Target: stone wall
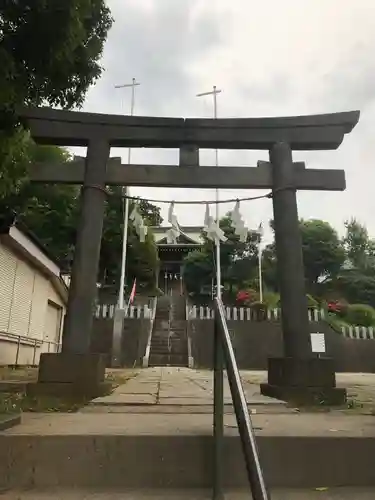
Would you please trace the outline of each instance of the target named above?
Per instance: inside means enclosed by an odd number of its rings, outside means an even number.
[[[125,367],[141,366],[143,357],[145,353],[150,329],[150,319],[144,319],[126,318],[124,321],[124,328],[122,340],[122,355],[121,364]],[[113,318],[94,318],[93,327],[93,332],[91,342],[91,352],[107,354],[107,366],[110,366],[112,351],[113,323]]]
[[[228,324],[239,368],[251,370],[267,370],[267,358],[275,356],[281,356],[283,352],[281,324],[275,321],[233,321],[229,320]],[[334,358],[336,372],[375,372],[375,340],[369,339],[354,339],[345,337],[336,332],[326,322],[310,322],[311,332],[325,333],[326,345],[326,355]],[[188,331],[191,342],[192,355],[194,359],[194,366],[198,368],[212,368],[213,352],[213,342],[214,324],[213,320],[197,320],[188,321]]]

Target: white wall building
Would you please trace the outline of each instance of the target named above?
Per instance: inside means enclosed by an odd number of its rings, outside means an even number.
[[[58,352],[61,340],[63,320],[66,308],[68,292],[67,287],[60,275],[60,269],[53,259],[33,235],[24,227],[13,219],[8,222],[0,221],[0,365],[27,364],[38,364],[41,352]]]

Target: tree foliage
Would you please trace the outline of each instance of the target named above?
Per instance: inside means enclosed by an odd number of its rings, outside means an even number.
[[[228,240],[220,243],[220,251],[222,283],[226,291],[231,295],[240,287],[256,279],[257,247],[257,236],[252,233],[248,235],[246,242],[240,242],[231,223],[230,216],[225,216],[220,221],[220,226]],[[210,287],[215,276],[215,245],[213,241],[208,239],[204,233],[202,233],[204,243],[201,251],[192,252],[185,259],[183,272],[185,284],[187,289],[190,293],[199,294],[202,289]]]
[[[351,266],[357,269],[364,269],[375,267],[375,242],[369,238],[367,228],[354,218],[345,222],[346,234],[343,240],[344,247],[347,255],[348,260]]]
[[[332,279],[337,276],[345,260],[345,252],[337,233],[328,222],[320,220],[313,219],[311,220],[300,220],[300,226],[302,241],[303,258],[305,270],[305,276],[308,288],[310,292],[315,293],[318,283],[323,279]]]
[[[4,213],[11,211],[16,213],[18,218],[33,232],[55,257],[66,272],[70,271],[73,258],[79,214],[81,186],[69,185],[50,185],[24,182],[19,189],[11,194],[3,194],[0,198],[0,211]],[[123,202],[121,189],[112,187],[107,189],[109,194],[106,202],[98,280],[103,284],[118,286],[120,272],[122,249],[123,219]],[[145,243],[140,243],[133,226],[130,222],[128,236],[127,276],[130,281],[137,277],[139,283],[152,287],[155,283],[155,278],[158,262],[157,249],[151,232]],[[25,160],[29,163],[38,161],[43,162],[60,163],[69,162],[71,158],[67,150],[53,146],[38,146],[29,140],[25,153]],[[161,222],[160,209],[145,201],[140,201],[140,211],[149,225],[158,226]]]
[[[45,105],[58,106],[67,109],[82,105],[88,89],[101,75],[102,69],[99,62],[108,31],[112,24],[112,19],[105,0],[2,0],[0,7],[0,176],[0,197],[9,196],[17,193],[25,179],[28,162],[30,141],[17,116],[17,105]]]
[[[24,104],[40,105],[45,103],[66,108],[82,105],[88,88],[100,76],[102,69],[99,62],[108,31],[112,24],[111,13],[104,0],[66,0],[62,1],[50,0],[3,0],[0,9],[0,101],[2,105],[11,110],[15,105]]]
[[[317,294],[321,282],[325,280],[331,280],[337,277],[345,260],[345,251],[336,231],[332,228],[328,222],[314,219],[310,220],[300,220],[300,226],[304,266],[307,292]],[[277,264],[275,242],[265,248],[262,256],[264,279],[267,286],[273,290],[278,291]]]
[[[123,229],[123,200],[121,194],[121,188],[108,188],[110,195],[107,200],[103,231],[102,243],[100,261],[99,282],[118,287],[121,267]],[[139,284],[151,287],[155,285],[156,273],[158,266],[158,257],[157,250],[153,235],[150,230],[144,243],[141,243],[133,225],[129,220],[127,255],[126,277],[129,285],[136,277]],[[160,225],[162,221],[159,208],[147,202],[142,200],[139,208],[142,216],[150,226],[156,226]],[[132,209],[133,203],[130,203],[130,212]]]

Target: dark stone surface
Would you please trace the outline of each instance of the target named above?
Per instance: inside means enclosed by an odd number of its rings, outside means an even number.
[[[317,387],[335,387],[336,384],[333,359],[327,358],[312,358],[304,359],[280,357],[281,358],[269,358],[268,363],[268,383],[273,386]]]
[[[25,119],[31,131],[32,137],[39,143],[67,146],[87,146],[93,135],[99,131],[102,137],[107,139],[112,147],[149,147],[178,148],[183,145],[190,144],[203,148],[213,149],[217,148],[232,149],[268,149],[276,142],[283,140],[288,141],[295,150],[336,149],[341,143],[345,134],[350,132],[359,120],[359,111],[318,115],[266,118],[206,119],[192,119],[125,116],[75,112],[45,108],[24,108],[19,111],[21,117]]]
[[[106,185],[131,185],[135,186],[168,187],[202,188],[253,189],[270,189],[272,184],[271,170],[267,164],[260,168],[252,167],[245,168],[233,166],[229,167],[182,165],[178,167],[173,165],[136,165],[132,166],[113,163],[109,163],[107,167],[106,180]],[[320,190],[341,191],[345,189],[345,174],[343,170],[296,169],[294,176],[294,182],[297,189],[304,190]],[[77,169],[76,164],[58,165],[43,164],[31,165],[29,171],[31,180],[35,182],[60,183],[68,183],[82,184],[84,180],[84,170],[80,163]]]
[[[56,353],[43,353],[40,358],[40,362],[38,376],[38,383],[27,385],[27,394],[73,395],[80,395],[90,397],[94,397],[101,394],[105,375],[105,360],[103,355],[91,353],[87,354]]]
[[[199,166],[199,149],[197,146],[193,145],[189,145],[187,146],[183,146],[180,148],[179,155],[179,166]]]
[[[284,355],[290,357],[303,358],[312,357],[311,344],[309,330],[308,312],[302,251],[302,244],[297,207],[296,190],[294,186],[294,168],[290,146],[283,142],[274,145],[270,152],[270,159],[272,164],[273,178],[273,202],[274,224],[276,254],[278,264],[277,269],[280,292]]]
[[[346,389],[333,387],[318,387],[298,385],[289,386],[273,385],[265,383],[260,385],[260,390],[263,395],[281,400],[286,401],[299,406],[340,406],[346,403]]]
[[[101,133],[98,130],[96,136],[92,137],[87,149],[87,154],[84,187],[81,196],[81,208],[76,241],[66,317],[64,323],[63,342],[63,352],[87,354],[90,349],[90,339],[93,321],[93,312],[97,291],[97,279],[102,233],[103,220],[106,196],[105,188],[106,170],[110,148],[107,139],[101,137]]]

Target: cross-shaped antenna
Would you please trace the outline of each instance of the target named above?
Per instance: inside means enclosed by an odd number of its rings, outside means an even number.
[[[140,85],[140,83],[135,81],[137,80],[134,77],[132,80],[132,83],[126,84],[115,85],[114,88],[117,89],[128,88],[132,88],[131,101],[131,107],[130,114],[132,117],[134,112],[135,96],[135,87]]]

